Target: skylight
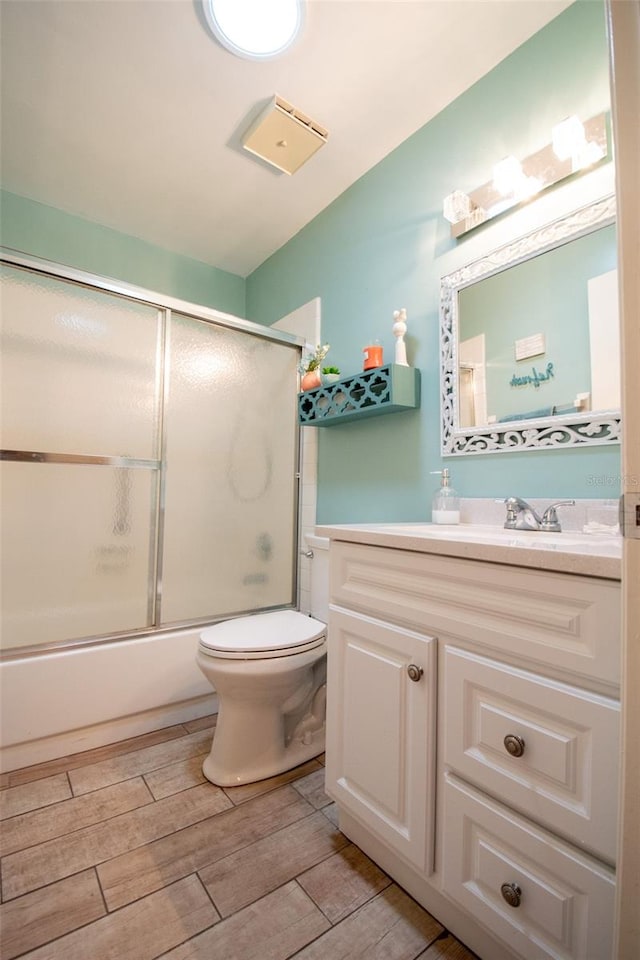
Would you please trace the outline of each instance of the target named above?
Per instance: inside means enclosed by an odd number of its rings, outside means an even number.
[[[203,9],[208,23],[216,39],[229,50],[238,56],[255,59],[265,59],[275,57],[282,53],[293,43],[301,28],[303,15],[303,0],[203,0]]]

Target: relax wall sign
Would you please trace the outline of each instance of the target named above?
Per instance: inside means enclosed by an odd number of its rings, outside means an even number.
[[[510,387],[522,387],[532,385],[536,389],[540,388],[540,384],[550,380],[555,376],[553,362],[548,362],[544,371],[542,373],[533,366],[531,374],[521,375],[514,374],[510,381]]]

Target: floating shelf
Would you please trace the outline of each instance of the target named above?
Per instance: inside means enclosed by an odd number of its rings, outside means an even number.
[[[298,400],[298,418],[301,425],[324,427],[355,420],[418,408],[420,403],[420,373],[418,369],[398,364],[388,364],[358,374],[343,378],[327,386],[322,386],[300,393]]]

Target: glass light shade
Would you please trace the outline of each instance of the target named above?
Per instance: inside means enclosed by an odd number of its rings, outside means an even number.
[[[599,144],[595,142],[587,142],[579,152],[573,159],[573,170],[574,172],[588,167],[602,159],[605,155],[605,152]]]
[[[529,199],[543,189],[544,184],[539,178],[532,176],[527,177],[523,175],[514,192],[521,200]]]
[[[217,40],[230,51],[239,56],[254,59],[265,59],[277,56],[282,53],[293,43],[300,31],[303,19],[303,0],[203,0],[203,10],[209,26]]]
[[[554,154],[562,161],[570,159],[579,154],[585,145],[585,133],[584,126],[578,117],[574,115],[560,122],[552,128],[552,143]]]
[[[517,192],[521,185],[524,177],[521,163],[513,156],[508,156],[493,167],[493,185],[496,191],[503,195],[509,195]]]
[[[443,214],[445,219],[449,222],[453,224],[457,223],[470,215],[472,208],[472,204],[468,195],[461,191],[457,190],[445,197],[443,203]]]

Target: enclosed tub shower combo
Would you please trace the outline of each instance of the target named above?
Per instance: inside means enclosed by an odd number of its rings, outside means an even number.
[[[20,751],[20,744],[87,732],[58,749],[98,744],[97,725],[130,716],[138,719],[123,734],[145,730],[144,714],[168,702],[178,709],[198,698],[210,705],[213,692],[194,663],[201,626],[255,613],[296,607],[298,469],[297,370],[300,348],[295,338],[222,313],[87,274],[3,251],[1,273],[3,305],[2,570],[3,589],[2,636],[6,693],[3,746],[9,768],[50,757],[56,750]],[[145,729],[163,724],[154,715]]]

